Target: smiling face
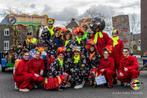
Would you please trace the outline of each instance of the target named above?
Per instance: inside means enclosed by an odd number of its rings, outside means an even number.
[[[29,53],[24,53],[23,58],[25,60],[29,60]]]

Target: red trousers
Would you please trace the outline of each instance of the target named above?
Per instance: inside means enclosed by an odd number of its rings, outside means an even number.
[[[31,89],[32,89],[34,84],[37,83],[42,83],[44,80],[45,79],[41,76],[37,77],[32,74],[25,74],[27,75],[19,76],[15,76],[15,79],[14,79],[18,88],[21,89],[26,89],[24,88]]]
[[[129,82],[127,83],[131,82],[132,79],[138,78],[139,74],[139,71],[137,70],[129,70],[126,72],[121,72],[125,75],[123,76],[118,75],[117,78],[119,80],[122,82]]]
[[[115,72],[113,70],[109,69],[105,69],[105,71],[104,72],[100,72],[101,74],[105,76],[106,80],[108,83],[108,85],[112,86],[113,85],[114,75],[115,77]]]

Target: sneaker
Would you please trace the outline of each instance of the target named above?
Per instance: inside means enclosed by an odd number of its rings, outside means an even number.
[[[29,92],[31,90],[27,89],[19,89],[20,92]]]
[[[79,85],[77,85],[73,88],[76,89],[80,89],[82,87]]]
[[[86,82],[82,82],[82,84],[78,85],[77,85],[73,88],[78,89],[84,88],[83,87],[85,83]]]

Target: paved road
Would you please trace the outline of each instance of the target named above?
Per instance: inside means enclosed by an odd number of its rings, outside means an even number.
[[[13,89],[14,87],[13,83],[12,74],[10,72],[2,73],[0,71],[0,98],[147,98],[147,71],[142,71],[144,72],[141,72],[140,78],[143,82],[144,84],[144,88],[137,92],[132,90],[127,87],[115,86],[114,88],[110,89],[109,89],[105,87],[99,87],[95,88],[89,87],[84,87],[84,88],[79,90],[75,90],[71,88],[65,90],[61,92],[57,91],[46,91],[42,89],[36,89],[31,91],[27,93],[25,93],[19,92]]]

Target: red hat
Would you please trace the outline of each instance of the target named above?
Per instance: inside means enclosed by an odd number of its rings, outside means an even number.
[[[76,28],[72,31],[77,35],[81,33],[84,34],[84,31],[79,27]]]
[[[64,34],[65,33],[67,32],[67,29],[64,27],[62,27],[61,30]]]
[[[56,27],[55,30],[55,32],[60,31],[61,31],[61,28],[60,27]]]
[[[65,51],[65,47],[59,47],[57,50],[57,55],[61,53],[63,53],[63,55]]]
[[[96,48],[94,41],[91,39],[87,41],[86,49],[89,50],[90,48],[90,46],[94,46]]]

